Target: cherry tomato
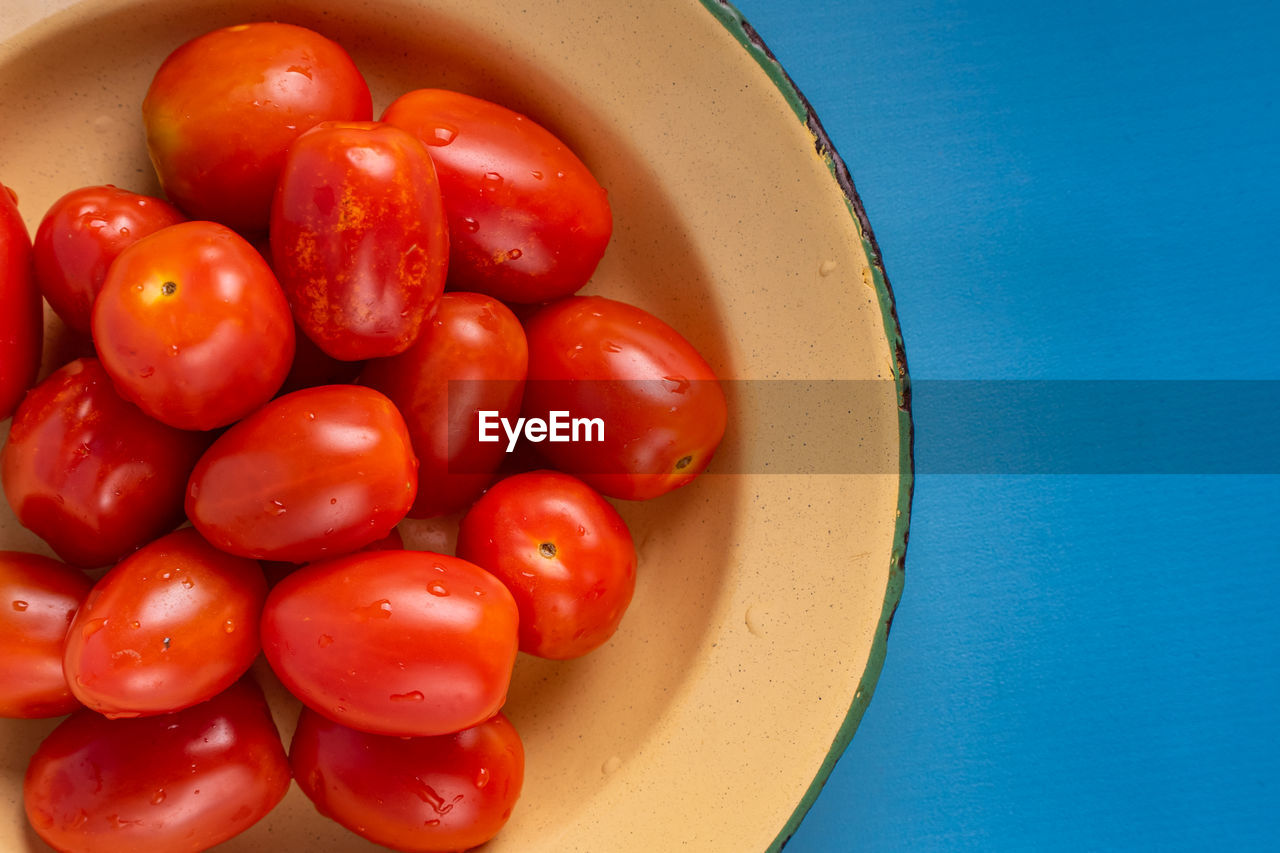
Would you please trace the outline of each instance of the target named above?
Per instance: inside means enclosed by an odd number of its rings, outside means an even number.
[[[85,187],[69,192],[53,204],[37,228],[33,243],[36,274],[43,295],[53,309],[71,329],[86,335],[90,333],[92,307],[112,262],[123,249],[149,234],[184,220],[182,213],[167,202],[106,185]]]
[[[80,571],[44,556],[10,551],[0,551],[0,716],[26,718],[52,717],[66,714],[79,707],[79,703],[72,695],[62,669],[63,641],[69,625],[91,586],[90,580]]]
[[[92,332],[102,363],[123,395],[156,419],[183,429],[206,430],[233,423],[269,400],[282,385],[294,357],[294,327],[288,304],[269,266],[249,242],[217,223],[196,221],[169,226],[125,248],[112,265],[93,309]]]
[[[243,232],[267,230],[271,203],[287,150],[297,137],[322,121],[334,119],[366,121],[373,116],[368,85],[343,47],[313,31],[284,23],[260,22],[222,28],[191,40],[170,54],[155,74],[142,105],[148,150],[166,195],[193,218],[215,220]]]
[[[498,712],[505,700],[517,650],[517,609],[511,594],[493,575],[464,560],[425,551],[383,551],[362,553],[314,563],[284,578],[269,594],[262,620],[263,649],[272,668],[292,694],[327,717],[362,731],[399,736],[445,735],[477,724]]]
[[[387,108],[381,120],[409,131],[429,146],[444,197],[451,238],[449,286],[453,289],[485,293],[510,302],[541,302],[573,294],[587,282],[600,261],[612,232],[612,217],[607,194],[580,159],[550,132],[526,117],[497,104],[457,92],[425,88],[402,95]]]
[[[394,404],[379,392],[359,386],[338,385],[304,389],[275,399],[221,435],[194,467],[187,489],[186,508],[189,519],[212,544],[233,554],[260,559],[302,562],[353,552],[388,534],[410,508],[417,490],[417,465],[404,421]]]
[[[26,392],[35,382],[40,363],[43,338],[43,305],[33,270],[31,243],[25,224],[17,209],[16,194],[0,184],[0,421],[12,414]]]
[[[260,651],[258,623],[268,588],[258,562],[230,555],[209,545],[194,529],[185,528],[154,541],[113,567],[94,585],[67,634],[63,667],[72,692],[84,705],[109,717],[130,717],[176,711],[212,698],[243,675]]]
[[[290,771],[283,747],[260,688],[244,679],[211,700],[169,715],[112,720],[85,708],[65,719],[38,747],[28,767],[24,784],[24,809],[36,833],[54,848],[71,853],[135,853],[142,850],[196,853],[235,836],[261,819],[281,800],[289,787]]]
[[[61,558],[82,568],[110,564],[176,526],[182,519],[186,479],[209,441],[206,435],[179,430],[154,420],[120,396],[98,360],[83,357],[55,371],[28,394],[13,420],[8,442],[0,456],[0,470],[5,494],[19,522],[43,538]]]
[[[441,300],[439,310],[414,347],[401,355],[369,362],[359,381],[388,395],[404,415],[420,463],[418,496],[408,515],[424,518],[460,510],[471,504],[493,480],[505,456],[505,441],[480,443],[477,422],[480,411],[489,411],[512,420],[518,417],[527,365],[527,346],[522,327],[511,311],[491,296],[465,293],[446,293]]]
[[[317,811],[371,841],[396,850],[445,853],[471,848],[492,839],[506,823],[521,792],[524,772],[524,748],[515,727],[501,714],[464,731],[432,737],[402,738],[364,733],[341,725],[305,708],[301,712],[288,756],[300,788],[316,804]]]
[[[325,122],[302,135],[290,148],[272,210],[270,239],[274,266],[293,307],[299,326],[325,352],[338,359],[355,360],[394,355],[410,347],[434,309],[444,286],[449,240],[443,205],[431,159],[423,145],[403,130],[376,123]]]
[[[614,507],[581,480],[555,471],[535,471],[508,477],[492,487],[466,512],[459,529],[456,555],[489,570],[511,590],[519,610],[520,651],[554,660],[578,657],[600,646],[614,634],[634,593],[637,557],[630,531]]]
[[[540,443],[537,449],[558,469],[576,475],[607,496],[635,500],[656,497],[688,483],[707,466],[725,431],[727,415],[724,393],[709,365],[685,339],[667,324],[640,308],[599,296],[574,297],[547,305],[525,324],[530,351],[529,378],[524,399],[524,414],[547,421],[553,411],[568,412],[572,418],[599,419],[603,424],[603,440]]]

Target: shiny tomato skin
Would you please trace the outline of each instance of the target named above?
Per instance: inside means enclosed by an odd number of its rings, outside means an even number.
[[[166,196],[193,218],[215,220],[243,233],[267,230],[272,198],[289,146],[304,132],[324,120],[370,120],[373,108],[368,85],[343,47],[312,30],[284,23],[257,22],[215,30],[185,43],[170,54],[156,72],[141,106],[148,150]]]
[[[46,541],[61,559],[85,569],[110,564],[173,528],[181,521],[187,477],[210,440],[205,434],[179,430],[155,420],[119,395],[105,370],[95,358],[83,358],[72,361],[50,375],[29,393],[13,419],[7,444],[0,455],[0,470],[5,496],[19,521]]]
[[[281,386],[291,366],[295,348],[294,327],[288,304],[270,268],[253,246],[228,228],[212,222],[191,221],[164,228],[126,248],[113,263],[92,311],[92,333],[101,361],[122,394],[154,418],[183,429],[207,430],[231,424],[268,401]]]
[[[290,772],[283,745],[260,689],[252,681],[242,680],[210,700],[169,715],[112,720],[85,708],[69,716],[40,744],[30,762],[23,784],[26,815],[37,834],[54,848],[71,853],[136,853],[143,850],[188,853],[205,850],[242,832],[264,817],[283,797],[290,783]]]
[[[401,129],[377,123],[325,122],[302,135],[290,148],[272,209],[270,237],[273,263],[301,328],[325,353],[344,361],[396,355],[411,346],[435,308],[445,284],[449,239],[443,204],[432,160],[420,141]]]
[[[632,500],[650,499],[687,484],[706,468],[723,436],[727,421],[726,399],[714,372],[694,347],[668,324],[638,307],[596,295],[564,299],[540,309],[525,323],[531,358],[523,409],[526,416],[547,419],[551,411],[568,411],[572,417],[600,418],[604,424],[604,440],[537,444],[537,449],[558,469],[579,477],[606,496]]]
[[[15,410],[27,390],[35,383],[40,363],[43,340],[43,304],[34,273],[30,236],[17,207],[16,196],[6,187],[0,184],[0,420],[8,418]]]
[[[299,563],[356,551],[384,536],[403,518],[417,493],[417,463],[403,418],[390,400],[375,390],[346,384],[303,389],[275,399],[222,434],[198,461],[187,484],[186,513],[196,528],[215,546],[239,556]]]
[[[478,497],[493,480],[506,455],[506,439],[492,443],[480,443],[477,425],[478,413],[484,409],[513,420],[518,417],[528,359],[527,345],[522,327],[512,312],[495,298],[479,294],[452,292],[443,295],[436,315],[410,350],[394,357],[368,362],[359,381],[386,394],[404,414],[419,462],[419,491],[409,517],[424,518],[462,510]]]
[[[532,471],[504,478],[487,491],[467,512],[460,524],[456,554],[496,575],[513,594],[519,610],[520,651],[549,659],[569,659],[581,656],[605,643],[615,632],[634,594],[637,557],[630,531],[616,509],[588,485],[574,477],[555,471]]]
[[[362,731],[397,736],[429,736],[455,732],[493,716],[504,704],[517,651],[517,609],[511,594],[494,576],[465,560],[425,551],[364,552],[314,563],[285,577],[269,594],[263,615],[262,636],[265,657],[286,687],[305,704],[329,718]]]
[[[368,840],[395,850],[417,853],[447,853],[473,848],[496,836],[511,814],[522,789],[525,759],[523,744],[514,726],[501,713],[464,731],[432,737],[402,738],[363,733],[337,723],[303,707],[290,747],[289,759],[300,788],[313,801],[318,811]]]
[[[422,89],[403,94],[386,109],[381,119],[413,133],[428,146],[438,174],[448,216],[451,241],[449,288],[484,293],[508,302],[525,303],[546,301],[573,294],[590,279],[612,235],[612,216],[607,194],[585,164],[551,132],[524,116],[495,103],[461,93],[436,89]]]
[[[209,545],[194,529],[184,528],[152,542],[118,563],[95,583],[66,636],[63,667],[71,692],[86,706],[108,717],[129,717],[167,713],[206,701],[230,686],[245,673],[260,651],[258,623],[267,591],[264,573],[256,561],[230,555]]]
[[[69,625],[92,585],[88,577],[81,571],[45,556],[11,551],[0,551],[0,717],[23,718],[53,717],[69,713],[80,706],[68,687],[62,668],[63,642]]]
[[[42,292],[51,307],[72,330],[90,335],[92,305],[105,280],[109,266],[125,247],[164,227],[184,221],[185,217],[178,209],[163,200],[139,194],[110,185],[84,187],[73,190],[55,201],[38,226],[33,241],[36,275]]]

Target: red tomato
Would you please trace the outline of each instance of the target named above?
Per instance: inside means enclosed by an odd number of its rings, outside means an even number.
[[[68,686],[62,667],[63,638],[78,608],[90,589],[91,583],[82,572],[44,556],[0,550],[0,716],[26,718],[52,717],[66,714],[79,707]]]
[[[601,296],[563,299],[540,310],[525,324],[530,350],[529,378],[522,408],[527,416],[549,421],[551,411],[568,412],[568,417],[598,419],[603,422],[603,440],[541,443],[537,448],[556,468],[576,475],[607,496],[628,499],[650,499],[688,483],[707,466],[723,435],[727,419],[726,398],[711,368],[696,350],[670,326],[642,309]]]
[[[33,271],[31,243],[25,224],[17,209],[16,194],[0,184],[0,421],[12,414],[25,393],[35,382],[40,363],[43,338],[43,305]]]
[[[277,398],[224,433],[197,463],[187,486],[186,508],[189,519],[211,543],[231,553],[252,558],[301,562],[353,552],[388,534],[410,508],[417,490],[417,465],[403,418],[389,399],[370,388],[336,385],[305,389]]]
[[[324,351],[337,359],[356,360],[394,355],[410,347],[434,309],[444,286],[449,240],[443,205],[432,162],[423,145],[403,130],[375,123],[328,122],[305,133],[290,148],[272,210],[270,238],[274,266],[293,307],[299,326]]]
[[[493,575],[464,560],[424,551],[383,551],[362,553],[314,563],[284,578],[269,594],[262,620],[263,650],[283,684],[302,701],[329,718],[362,731],[399,736],[442,735],[472,726],[496,714],[505,701],[517,649],[517,609],[510,593]]]
[[[364,733],[338,724],[306,708],[302,709],[288,755],[300,788],[315,804],[318,811],[368,840],[396,850],[449,853],[474,847],[493,838],[508,820],[523,785],[524,749],[517,731],[502,714],[458,733],[409,739]]]
[[[211,700],[173,714],[112,721],[86,708],[69,716],[39,745],[27,769],[24,786],[24,809],[36,833],[54,848],[71,853],[136,853],[144,850],[171,853],[196,853],[231,838],[259,821],[282,799],[289,786],[290,772],[283,746],[259,687],[243,679]]]
[[[489,570],[511,590],[519,610],[520,651],[556,660],[578,657],[604,644],[615,632],[634,593],[637,557],[630,532],[616,509],[581,480],[555,471],[535,471],[509,477],[498,482],[469,509],[459,528],[456,555]]]
[[[492,297],[467,293],[446,293],[441,300],[439,309],[413,348],[401,355],[369,362],[359,381],[385,393],[404,414],[419,462],[420,487],[410,517],[424,518],[460,510],[471,504],[492,481],[505,456],[505,442],[481,443],[476,425],[479,413],[487,410],[512,420],[518,417],[527,365],[527,345],[522,327],[510,310]]]
[[[101,360],[122,394],[158,420],[185,429],[206,430],[233,423],[269,400],[284,382],[294,355],[294,327],[288,304],[269,266],[251,244],[222,225],[197,221],[170,226],[126,248],[113,263],[93,309],[92,332]]]
[[[365,121],[373,117],[368,85],[343,47],[313,31],[284,23],[258,22],[219,29],[189,41],[170,54],[156,73],[141,107],[149,152],[167,197],[193,217],[215,220],[241,231],[265,231],[268,225],[271,201],[289,147],[298,136],[320,122],[333,119]]]
[[[96,567],[113,562],[176,526],[183,517],[183,498],[188,475],[209,441],[206,435],[179,430],[152,419],[119,395],[99,361],[86,358],[71,362],[49,376],[28,394],[13,420],[8,442],[0,456],[0,469],[5,495],[19,521],[46,541],[61,558],[80,567]]]
[[[612,217],[607,194],[580,159],[550,132],[524,116],[491,102],[452,91],[425,89],[404,94],[388,107],[381,119],[413,133],[429,146],[443,192],[451,238],[449,282],[450,288],[485,293],[510,302],[541,302],[573,294],[588,281],[603,255],[612,232]]]
[[[109,717],[129,717],[172,712],[212,698],[244,674],[260,651],[258,624],[267,589],[261,567],[253,560],[232,556],[212,547],[193,529],[185,528],[154,541],[113,567],[94,585],[67,634],[63,668],[73,693],[84,705]]]
[[[183,221],[184,217],[176,208],[164,201],[107,185],[86,187],[71,191],[55,202],[40,223],[33,242],[36,274],[45,299],[71,329],[89,335],[93,303],[106,277],[109,266],[125,247],[164,227]]]

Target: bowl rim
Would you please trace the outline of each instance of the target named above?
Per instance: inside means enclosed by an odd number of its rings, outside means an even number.
[[[870,268],[883,326],[892,353],[898,413],[899,457],[897,511],[885,597],[869,656],[849,708],[822,763],[780,832],[766,850],[772,853],[781,849],[796,831],[820,793],[840,757],[850,743],[869,704],[884,663],[889,632],[902,595],[911,506],[914,492],[914,437],[909,373],[894,294],[884,267],[882,256],[864,207],[845,162],[836,149],[811,104],[753,26],[729,0],[699,0],[752,58],[757,62],[813,137],[814,145],[844,197],[849,213],[855,221]]]

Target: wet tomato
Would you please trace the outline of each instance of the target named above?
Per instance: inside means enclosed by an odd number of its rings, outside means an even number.
[[[206,430],[231,424],[269,400],[281,386],[291,366],[295,348],[294,325],[287,302],[270,267],[252,245],[229,229],[213,222],[193,221],[164,228],[126,248],[113,263],[93,308],[92,333],[101,361],[122,394],[156,419],[183,429]]]
[[[583,162],[551,132],[526,117],[500,105],[462,93],[425,88],[402,95],[387,108],[381,120],[412,132],[430,148],[444,197],[451,238],[449,288],[485,293],[509,302],[530,303],[546,301],[574,293],[588,281],[602,257],[612,232],[612,217],[607,194]]]
[[[637,560],[633,540],[625,523],[614,507],[582,481],[556,471],[534,471],[507,477],[490,488],[466,513],[459,528],[457,555],[490,571],[511,590],[520,612],[519,629],[521,651],[545,658],[566,659],[581,656],[603,644],[614,634],[634,593]]]
[[[79,707],[79,702],[72,695],[62,669],[63,641],[69,625],[92,584],[83,572],[44,556],[12,551],[0,551],[0,716],[24,718],[52,717],[66,714]]]
[[[273,263],[301,328],[324,352],[338,359],[355,360],[394,355],[411,346],[434,310],[444,286],[449,240],[443,204],[431,159],[423,145],[406,131],[379,123],[325,122],[302,135],[290,148],[272,208],[270,239]]]
[[[87,709],[77,711],[60,724],[38,747],[26,771],[23,794],[26,814],[37,834],[54,848],[71,853],[133,853],[144,850],[190,853],[205,850],[242,832],[266,815],[285,796],[291,776],[283,745],[259,687],[243,679],[213,699],[169,715],[112,720]]]
[[[67,634],[63,666],[71,691],[84,705],[109,717],[128,717],[171,712],[205,701],[230,686],[247,670],[260,651],[258,623],[268,588],[258,562],[230,555],[209,545],[194,529],[184,528],[150,543],[109,570],[94,585]]]
[[[71,329],[86,335],[90,333],[92,304],[101,289],[110,265],[123,249],[151,233],[184,220],[182,213],[167,202],[108,185],[79,188],[68,193],[53,204],[37,228],[33,243],[36,274],[43,295],[53,309]]]
[[[5,495],[19,522],[43,538],[61,558],[80,567],[95,567],[112,563],[180,523],[187,477],[210,440],[203,434],[179,430],[154,420],[118,394],[106,371],[96,359],[83,357],[55,371],[28,394],[14,418],[7,443],[0,455],[0,469]]]
[[[310,29],[283,23],[257,22],[218,29],[189,41],[170,54],[157,71],[141,105],[148,149],[166,196],[194,218],[215,220],[243,232],[266,231],[272,198],[289,147],[296,138],[320,122],[335,119],[365,121],[373,116],[369,87],[343,47]]]
[[[464,509],[492,482],[505,456],[505,442],[479,442],[478,417],[483,410],[513,420],[518,417],[527,367],[527,346],[521,325],[512,312],[496,299],[479,294],[453,292],[444,294],[436,314],[412,349],[400,355],[368,362],[359,381],[385,393],[404,414],[419,462],[419,493],[408,515],[421,519]]]
[[[17,208],[16,197],[7,187],[0,185],[0,421],[12,414],[25,393],[35,382],[40,363],[43,335],[43,305],[33,270],[31,242],[24,222]]]
[[[472,848],[493,838],[506,823],[522,790],[525,758],[521,739],[512,724],[500,714],[464,731],[432,737],[403,738],[369,734],[352,729],[303,708],[291,743],[289,759],[300,788],[315,804],[319,812],[369,840],[396,850],[444,853]]]
[[[361,553],[313,563],[283,578],[269,594],[262,620],[263,649],[272,668],[292,694],[327,717],[362,731],[399,736],[442,735],[472,726],[496,714],[505,701],[517,650],[517,608],[509,591],[491,574],[462,559],[424,551],[382,551]]]
[[[225,432],[198,461],[189,480],[185,505],[189,519],[213,545],[240,556],[297,563],[353,552],[385,536],[404,517],[418,489],[417,464],[403,418],[390,400],[373,389],[346,384],[303,389],[277,398]]]
[[[604,428],[601,440],[541,443],[537,448],[558,469],[576,475],[607,496],[626,499],[651,499],[686,484],[705,469],[723,436],[728,418],[724,392],[709,365],[689,342],[664,321],[633,305],[597,296],[566,298],[540,309],[526,324],[530,358],[523,410],[527,417],[549,420],[551,411],[562,411],[574,418],[600,419]]]

